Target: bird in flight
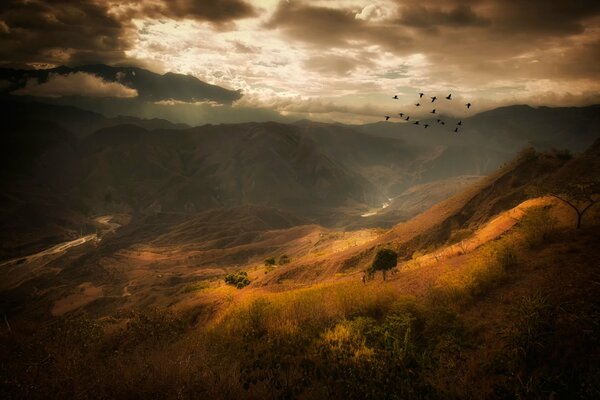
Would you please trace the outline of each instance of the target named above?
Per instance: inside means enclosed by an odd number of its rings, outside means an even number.
[[[471,107],[471,103],[466,103],[467,110],[468,109]]]
[[[385,116],[385,119],[386,121],[390,119],[390,116]]]
[[[436,109],[434,109],[429,113],[436,114]]]
[[[402,117],[405,115],[403,113],[399,113],[399,116]]]
[[[416,107],[420,106],[420,103],[416,103],[415,106],[418,106]]]
[[[440,125],[445,125],[445,122],[443,121],[439,122],[442,124]]]
[[[395,95],[394,94],[393,99],[398,99],[398,97],[399,96]]]
[[[455,133],[458,133],[458,128],[457,126],[454,130]]]
[[[456,124],[459,126],[463,125],[462,124],[462,121],[460,121]]]
[[[449,94],[450,95],[446,96],[447,101],[448,100],[452,100],[451,96],[453,95]]]
[[[419,125],[419,121],[416,121],[412,124]]]
[[[438,97],[435,96],[431,97],[431,101],[432,103],[436,101],[438,99],[436,98]]]
[[[424,95],[424,93],[419,93],[419,98],[422,98]]]
[[[423,124],[424,128],[428,128],[429,124],[424,124],[424,126]]]
[[[404,119],[407,121],[408,121],[410,117],[408,116]]]

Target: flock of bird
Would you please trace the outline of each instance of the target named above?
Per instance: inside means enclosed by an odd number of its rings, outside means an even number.
[[[400,118],[407,122],[410,120],[410,116],[404,113],[400,112],[398,114]],[[463,126],[462,120],[458,120],[454,129],[454,133],[458,133],[459,127]],[[421,100],[426,93],[418,93],[419,97],[418,101],[415,104],[416,107],[420,107]],[[428,128],[430,125],[426,123],[421,125],[419,120],[414,120],[413,123],[415,125],[420,125],[424,127],[424,128]],[[447,124],[442,119],[438,118],[436,120],[437,124],[443,125]],[[451,92],[445,99],[446,100],[453,101]],[[438,100],[437,96],[430,97],[432,103]],[[471,108],[472,104],[469,102],[465,104],[467,109]],[[433,108],[430,114],[436,114],[437,116],[436,108]],[[386,121],[393,117],[389,115],[384,116]],[[394,95],[392,98],[399,101],[398,95]]]

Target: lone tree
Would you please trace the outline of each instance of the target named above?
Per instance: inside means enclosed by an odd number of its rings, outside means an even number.
[[[276,263],[276,261],[274,257],[269,257],[264,261],[264,265],[267,266],[274,266]]]
[[[398,254],[394,251],[390,249],[380,249],[377,253],[373,262],[371,266],[367,271],[368,275],[372,278],[375,273],[380,270],[382,271],[383,279],[386,280],[387,271],[395,267],[396,267]]]
[[[581,226],[583,216],[592,206],[600,201],[600,181],[595,180],[593,181],[589,181],[573,183],[562,185],[545,186],[541,188],[542,192],[558,199],[572,208],[577,214],[576,228],[579,229]]]

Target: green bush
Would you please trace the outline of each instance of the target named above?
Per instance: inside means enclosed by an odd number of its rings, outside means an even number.
[[[250,280],[249,280],[247,272],[243,271],[240,271],[235,273],[229,274],[225,276],[224,281],[228,284],[232,285],[239,289],[240,289],[250,284]]]

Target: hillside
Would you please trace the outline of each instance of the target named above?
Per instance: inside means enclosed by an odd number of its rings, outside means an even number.
[[[527,198],[528,188],[583,170],[595,175],[598,161],[596,145],[580,156],[569,160],[561,153],[540,153],[529,149],[503,168],[417,216],[386,231],[337,232],[310,225],[284,212],[257,206],[209,211],[194,218],[158,214],[122,227],[93,245],[81,246],[61,256],[7,266],[11,279],[3,281],[2,308],[7,311],[15,334],[0,336],[0,351],[10,363],[0,366],[6,379],[3,390],[10,395],[36,398],[36,385],[46,388],[44,398],[60,398],[71,392],[65,376],[82,385],[82,394],[92,387],[99,398],[123,398],[134,392],[177,399],[170,389],[173,382],[194,381],[180,389],[192,397],[198,393],[219,399],[274,396],[312,399],[331,398],[451,398],[498,399],[512,397],[541,398],[550,393],[560,397],[593,398],[598,391],[598,301],[597,268],[600,209],[587,214],[583,228],[575,231],[571,209],[552,197]],[[402,256],[395,270],[361,283],[362,269],[371,262],[374,248],[395,248]],[[37,342],[28,322],[34,317],[43,321],[51,315],[60,319],[37,332],[42,337],[67,332],[63,340]],[[222,282],[225,272],[247,271],[250,285],[239,290]],[[291,261],[268,267],[261,261],[270,256],[279,259],[285,253]],[[33,381],[25,365],[47,362]],[[452,239],[456,231],[471,231],[459,241]]]

